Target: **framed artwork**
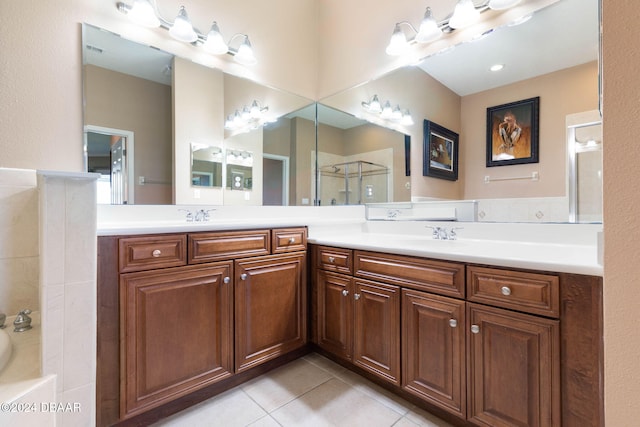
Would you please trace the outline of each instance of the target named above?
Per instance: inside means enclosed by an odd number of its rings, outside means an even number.
[[[454,181],[458,180],[458,163],[459,135],[456,133],[428,120],[424,120],[423,166],[423,175],[443,179]]]
[[[539,159],[539,97],[532,98],[510,103],[487,108],[487,124],[486,167],[531,163],[538,163]]]

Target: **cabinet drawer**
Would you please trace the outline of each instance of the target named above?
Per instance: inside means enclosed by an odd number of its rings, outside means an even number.
[[[353,251],[349,249],[330,247],[322,246],[318,246],[316,250],[316,267],[320,269],[348,274],[352,274],[353,267]]]
[[[193,264],[224,260],[241,257],[266,255],[270,254],[271,243],[270,230],[247,230],[245,231],[219,232],[203,233],[194,233],[188,235],[189,248],[188,260],[189,264]]]
[[[354,269],[357,276],[394,284],[419,290],[423,290],[447,296],[464,298],[465,265],[456,263],[435,261],[416,257],[361,251],[356,251],[354,258]]]
[[[544,316],[559,317],[559,277],[552,275],[541,274],[471,266],[467,269],[467,290],[468,300]]]
[[[182,234],[175,235],[164,235],[123,238],[119,239],[119,268],[120,272],[129,272],[186,265],[186,235]]]
[[[307,232],[306,228],[285,228],[281,229],[274,229],[272,232],[272,243],[273,253],[279,253],[297,251],[302,251],[306,250],[307,238]]]

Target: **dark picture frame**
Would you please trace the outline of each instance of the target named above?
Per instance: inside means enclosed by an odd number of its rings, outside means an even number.
[[[486,167],[534,163],[539,163],[539,96],[510,103],[487,108],[487,120]]]
[[[427,176],[437,178],[453,181],[458,180],[458,166],[459,136],[458,134],[435,123],[424,119],[423,163],[423,176]]]

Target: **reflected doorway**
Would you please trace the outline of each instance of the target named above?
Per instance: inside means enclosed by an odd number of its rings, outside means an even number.
[[[289,197],[289,157],[263,153],[263,206],[287,206]]]
[[[129,131],[87,125],[84,133],[85,153],[85,171],[100,174],[97,186],[97,203],[102,204],[133,204],[133,143],[134,139],[133,132]]]

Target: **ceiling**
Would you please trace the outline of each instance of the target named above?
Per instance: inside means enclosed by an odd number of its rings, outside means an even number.
[[[453,49],[441,54],[434,55],[424,60],[419,67],[460,96],[465,96],[574,66],[597,60],[599,40],[598,0],[562,0],[535,13],[529,21],[516,26],[506,26],[495,30],[482,39],[458,45]],[[488,69],[495,64],[503,64],[504,68],[496,73]]]
[[[418,66],[461,97],[562,69],[597,60],[598,54],[598,0],[562,0],[539,11],[527,22],[517,26],[499,28],[480,40],[461,44],[443,53],[427,58]],[[171,85],[171,60],[173,55],[154,48],[129,41],[106,31],[85,24],[84,62],[165,84]],[[489,72],[489,66],[499,63],[505,66],[500,72]]]

